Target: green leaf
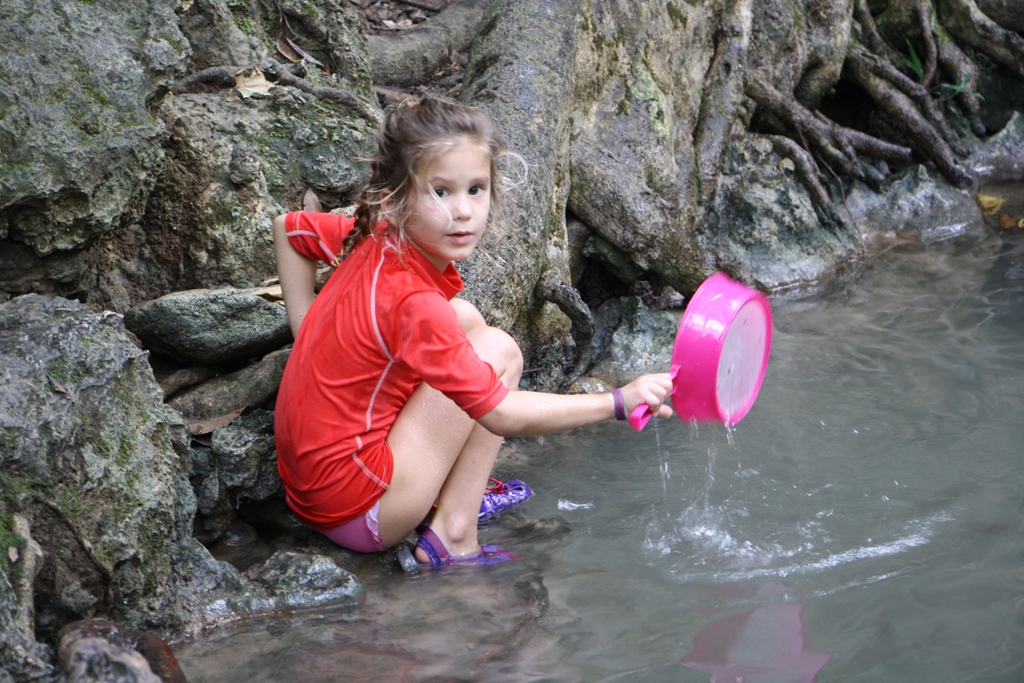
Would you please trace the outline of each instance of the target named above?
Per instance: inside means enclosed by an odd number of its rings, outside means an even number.
[[[909,59],[904,57],[903,61],[915,74],[919,82],[923,82],[924,68],[922,63],[911,41],[907,37],[906,41],[908,46],[910,57]]]

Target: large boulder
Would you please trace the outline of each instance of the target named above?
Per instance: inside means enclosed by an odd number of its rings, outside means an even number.
[[[22,248],[37,258],[79,249],[139,217],[163,162],[164,126],[149,111],[167,94],[174,79],[183,73],[190,47],[178,28],[175,0],[126,0],[118,3],[65,1],[10,0],[0,4],[0,39],[5,55],[0,84],[0,253]],[[4,289],[26,291],[33,285],[18,278],[24,273],[6,271],[1,277]]]
[[[3,486],[2,506],[9,514],[16,511],[28,518],[34,538],[45,539],[44,560],[34,583],[37,626],[51,634],[73,618],[107,615],[134,626],[178,627],[183,620],[177,577],[182,571],[175,558],[176,547],[191,543],[191,513],[195,500],[179,496],[189,468],[186,428],[179,415],[165,406],[144,352],[129,340],[118,315],[94,315],[76,302],[27,294],[0,306],[0,352],[5,370],[0,398],[0,469]]]

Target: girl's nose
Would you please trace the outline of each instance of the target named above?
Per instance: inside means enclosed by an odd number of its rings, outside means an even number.
[[[454,220],[465,220],[469,218],[471,213],[468,198],[464,195],[460,193],[453,196],[452,207],[452,215]]]

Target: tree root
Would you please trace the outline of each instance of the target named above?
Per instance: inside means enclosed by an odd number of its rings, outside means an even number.
[[[576,377],[582,374],[590,363],[591,350],[595,329],[591,311],[575,288],[560,281],[556,272],[549,269],[541,276],[535,287],[535,294],[539,299],[556,304],[572,323],[572,334],[576,347],[576,359],[571,376]]]
[[[743,88],[744,67],[752,23],[751,0],[733,0],[723,16],[721,29],[717,38],[715,54],[706,76],[695,141],[698,176],[701,198],[706,202],[713,192],[725,152]]]
[[[837,209],[826,188],[827,184],[824,180],[820,170],[812,155],[790,138],[779,135],[767,135],[766,138],[772,143],[773,147],[778,154],[793,161],[797,175],[801,182],[808,191],[819,216],[823,221],[844,229],[850,229],[848,222]]]
[[[276,84],[297,88],[318,98],[337,102],[368,121],[380,122],[382,115],[380,110],[366,103],[351,91],[345,89],[316,85],[296,76],[282,66],[275,60],[271,59],[259,65],[270,81]],[[214,92],[235,87],[236,81],[235,76],[241,67],[233,66],[208,67],[177,82],[172,88],[172,93],[177,95]]]
[[[349,90],[316,85],[294,75],[275,60],[271,59],[264,63],[261,68],[272,77],[276,76],[279,84],[296,88],[313,95],[320,99],[329,100],[339,103],[368,121],[380,122],[383,117],[382,112],[377,108],[369,105]]]
[[[961,165],[950,147],[937,130],[922,114],[909,97],[891,83],[875,74],[868,66],[865,59],[852,50],[844,64],[843,76],[858,84],[885,111],[894,118],[906,134],[913,139],[920,151],[932,161],[947,180],[959,188],[969,188],[973,183],[973,176]]]
[[[1019,79],[1024,80],[1024,38],[1014,32],[1004,29],[982,13],[973,0],[937,0],[943,23],[951,34],[975,50],[986,55],[1016,75]]]
[[[755,78],[746,78],[745,83],[745,93],[754,101],[777,118],[793,133],[804,148],[815,153],[831,170],[840,172],[849,177],[861,180],[877,187],[881,179],[874,169],[860,164],[858,153],[893,162],[904,164],[911,162],[912,153],[910,149],[884,141],[856,130],[844,127],[806,109],[793,98],[786,96],[771,86]]]

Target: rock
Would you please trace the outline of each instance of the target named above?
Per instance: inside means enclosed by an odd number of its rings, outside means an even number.
[[[1024,115],[1019,112],[1014,112],[1005,126],[1000,132],[990,138],[975,152],[971,156],[968,162],[973,171],[984,178],[995,180],[1014,180],[1024,178]]]
[[[712,205],[701,229],[701,240],[719,267],[768,291],[821,282],[829,278],[837,265],[856,253],[859,248],[858,236],[838,226],[828,227],[822,224],[810,199],[791,168],[785,166],[768,141],[750,135],[733,140],[727,153]]]
[[[92,616],[116,609],[122,623],[174,627],[183,622],[175,576],[185,570],[175,562],[175,550],[191,539],[191,502],[180,498],[176,480],[189,468],[187,433],[179,415],[162,404],[162,394],[145,359],[147,355],[127,338],[119,316],[93,314],[76,302],[27,294],[0,306],[0,367],[5,368],[0,393],[0,474],[5,492],[18,492],[18,499],[7,493],[0,506],[20,505],[38,539],[45,539],[45,561],[35,593],[37,627],[45,633],[60,627],[69,615]]]
[[[161,679],[153,673],[146,660],[141,654],[116,646],[103,638],[86,638],[75,640],[62,650],[61,657],[63,680],[69,683],[161,683]]]
[[[124,0],[116,12],[106,5],[66,0],[5,0],[0,9],[0,41],[6,54],[0,106],[0,234],[0,253],[24,244],[38,257],[79,248],[138,217],[163,163],[164,126],[149,113],[184,69],[190,47],[178,28],[175,0]]]
[[[282,492],[283,488],[277,470],[274,440],[274,414],[270,411],[256,410],[227,426],[214,431],[211,446],[214,464],[223,490],[232,494],[237,501],[248,500],[261,501]]]
[[[132,308],[125,314],[125,326],[140,338],[147,349],[171,356],[186,364],[209,366],[239,364],[281,348],[292,339],[286,313],[283,305],[265,300],[250,290],[225,289],[193,290],[172,293]]]
[[[333,559],[324,556],[292,550],[280,550],[263,564],[255,566],[245,573],[251,580],[267,587],[275,603],[282,609],[295,609],[357,603],[362,597],[361,586],[352,574],[338,566]]]
[[[222,537],[236,517],[235,509],[245,501],[264,501],[283,492],[283,487],[277,469],[273,427],[273,412],[256,410],[226,426],[213,431],[210,448],[194,449],[193,453],[200,453],[199,466],[193,468],[193,486],[196,492],[198,513],[195,524],[195,537],[207,544],[214,543]]]
[[[269,354],[256,363],[233,373],[212,379],[193,388],[183,391],[168,402],[170,406],[183,414],[194,434],[204,434],[227,424],[246,408],[260,405],[277,391],[290,350],[281,350]]]
[[[604,382],[607,386],[616,387],[622,386],[641,374],[669,371],[675,335],[679,322],[678,314],[664,312],[652,313],[637,296],[622,299],[622,310],[621,323],[613,333],[610,343],[595,366],[588,374]]]
[[[58,659],[66,682],[87,683],[135,681],[139,683],[186,683],[186,678],[166,643],[155,635],[122,629],[109,620],[91,619],[71,623],[62,628],[58,637]]]
[[[878,194],[859,184],[848,194],[846,204],[867,243],[879,247],[901,241],[933,242],[984,229],[981,211],[972,197],[954,188],[941,178],[935,178],[922,166],[914,166],[892,183],[884,194]]]
[[[191,71],[197,71],[211,67],[255,65],[268,57],[262,29],[259,12],[255,12],[246,3],[230,2],[226,0],[195,0],[184,4],[186,8],[181,15],[181,28],[192,47]],[[242,31],[231,7],[242,5],[239,19],[246,22],[247,29],[256,35],[248,35]]]

